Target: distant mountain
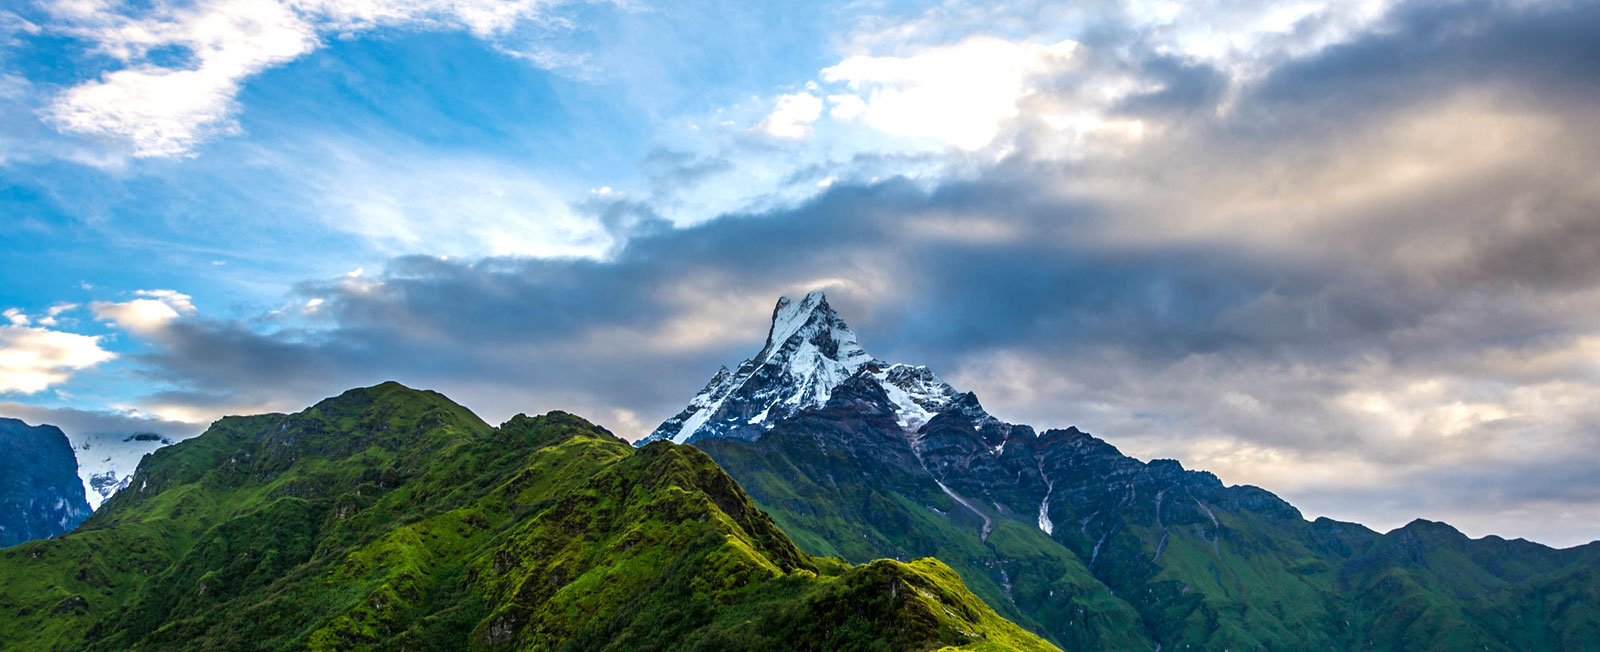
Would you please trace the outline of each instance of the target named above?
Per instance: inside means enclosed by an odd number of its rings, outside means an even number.
[[[0,547],[11,546],[25,541],[52,537],[71,530],[90,515],[90,509],[77,474],[77,463],[67,438],[61,430],[51,425],[30,426],[20,420],[0,417]]]
[[[171,437],[155,433],[138,432],[134,433],[94,433],[70,435],[79,461],[78,473],[84,484],[91,507],[97,509],[103,501],[129,484],[133,474],[143,456],[159,448],[175,443]]]
[[[694,448],[663,442],[637,449],[573,414],[519,415],[495,429],[439,394],[388,383],[327,399],[300,413],[223,418],[200,436],[151,453],[131,479],[77,530],[59,539],[30,542],[0,553],[0,648],[24,650],[901,650],[1044,651],[1056,648],[995,614],[943,562],[881,560],[858,566],[803,554],[712,460]]]
[[[851,560],[935,556],[953,567],[996,611],[1069,649],[1144,650],[1600,650],[1600,543],[1560,551],[1522,540],[1470,539],[1444,524],[1420,520],[1387,534],[1323,518],[1308,522],[1288,503],[1260,487],[1225,485],[1209,472],[1185,470],[1176,460],[1138,461],[1078,429],[1037,431],[989,416],[974,394],[957,392],[925,368],[884,363],[869,356],[819,292],[797,303],[780,299],[768,340],[760,353],[733,372],[721,371],[683,412],[662,424],[651,438],[692,442],[719,462],[806,552]]]

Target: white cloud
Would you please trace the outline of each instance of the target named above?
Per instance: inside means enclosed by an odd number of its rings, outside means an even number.
[[[786,139],[799,139],[811,134],[811,124],[821,117],[823,106],[822,100],[811,93],[802,91],[798,93],[782,95],[777,98],[773,112],[763,121],[757,125],[757,128],[775,137]]]
[[[45,316],[37,320],[40,325],[47,326],[55,326],[59,324],[61,314],[74,310],[79,306],[77,304],[65,302],[59,302],[50,306],[47,310]]]
[[[826,98],[832,106],[829,113],[833,118],[846,121],[854,119],[866,111],[867,106],[864,100],[858,96],[849,94],[830,95]]]
[[[184,314],[194,314],[196,310],[189,295],[166,289],[156,290],[136,290],[134,295],[156,299],[169,305],[178,312]]]
[[[134,294],[144,297],[124,302],[92,302],[90,308],[99,320],[111,322],[128,332],[148,336],[160,332],[167,324],[183,315],[195,314],[196,310],[189,296],[172,290],[140,290]]]
[[[35,393],[68,380],[73,371],[86,368],[113,359],[116,355],[99,347],[99,337],[82,335],[13,324],[0,326],[0,392]]]
[[[268,67],[294,59],[317,48],[316,27],[290,5],[269,0],[219,0],[181,9],[161,7],[138,19],[116,15],[118,7],[101,5],[84,16],[73,31],[98,43],[99,50],[131,65],[66,90],[49,110],[49,116],[64,130],[126,140],[137,156],[170,156],[184,153],[206,137],[238,129],[229,119],[234,97],[242,80]],[[193,54],[190,66],[169,67],[139,62],[150,50],[163,47],[182,47]],[[85,11],[76,4],[57,8],[57,14],[80,15]]]
[[[6,321],[13,325],[20,326],[27,326],[35,324],[42,326],[57,326],[60,322],[60,315],[64,313],[77,308],[77,304],[63,302],[59,302],[48,307],[43,316],[30,316],[19,308],[10,308],[0,313],[0,317],[4,317]]]
[[[500,255],[551,256],[598,256],[611,246],[611,238],[600,223],[573,210],[567,198],[574,189],[550,187],[550,174],[527,165],[488,157],[465,157],[376,149],[354,144],[326,144],[319,156],[330,163],[329,168],[297,172],[328,228],[360,236],[382,252],[396,255],[423,249],[437,255],[466,256]]]
[[[1376,22],[1393,3],[1388,0],[1313,0],[1285,3],[1268,0],[1232,0],[1221,2],[1178,3],[1165,0],[1136,0],[1126,4],[1126,16],[1130,27],[1148,35],[1150,44],[1156,51],[1207,61],[1243,76],[1253,76],[1281,57],[1302,55],[1343,40]]]
[[[362,0],[350,3],[325,0],[207,0],[180,7],[161,2],[143,11],[109,0],[77,0],[47,5],[58,22],[48,28],[94,42],[98,51],[119,61],[126,67],[102,73],[99,78],[68,88],[46,109],[47,115],[61,130],[125,141],[137,157],[181,156],[209,137],[238,131],[231,116],[240,85],[248,77],[316,50],[327,33],[348,34],[386,25],[465,30],[486,39],[536,15],[546,3],[542,0]],[[190,61],[170,65],[147,62],[150,51],[178,47],[191,54]]]
[[[978,149],[992,142],[1002,123],[1019,115],[1018,102],[1035,91],[1031,84],[1042,76],[1057,73],[1072,65],[1077,44],[1069,40],[1049,45],[1013,41],[978,35],[952,44],[924,48],[906,56],[851,56],[819,73],[823,82],[845,84],[852,93],[829,96],[834,117],[845,120],[859,118],[875,129],[902,137],[933,139],[963,149]]]

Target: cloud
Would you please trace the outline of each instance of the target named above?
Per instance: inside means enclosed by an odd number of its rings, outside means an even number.
[[[0,392],[36,393],[68,381],[73,372],[94,366],[115,358],[115,354],[101,348],[99,337],[82,335],[26,326],[26,321],[19,322],[13,315],[11,324],[0,326]]]
[[[43,315],[31,316],[18,307],[9,308],[0,313],[10,324],[17,326],[27,326],[33,324],[52,327],[61,325],[63,319],[70,320],[61,316],[78,308],[77,304],[66,302],[58,302],[48,307]]]
[[[641,161],[641,167],[647,172],[654,197],[658,199],[668,199],[675,193],[703,182],[709,178],[732,171],[734,167],[733,163],[725,158],[717,157],[698,157],[691,153],[663,148],[655,148]]]
[[[65,302],[59,302],[48,307],[45,316],[38,318],[38,324],[45,326],[56,326],[60,324],[63,314],[75,310],[79,307],[77,304]]]
[[[818,77],[829,84],[843,84],[850,92],[830,96],[833,117],[843,120],[859,119],[875,129],[906,138],[935,140],[963,149],[976,149],[991,143],[1002,123],[1018,115],[1018,102],[1034,90],[1031,84],[1039,77],[1061,72],[1072,60],[1077,44],[1068,40],[1049,45],[1014,42],[980,35],[957,43],[926,48],[905,56],[853,56],[822,70]],[[813,113],[820,114],[820,100]]]
[[[756,127],[774,137],[785,139],[798,139],[809,135],[811,131],[810,125],[821,117],[823,107],[822,100],[810,92],[803,92],[781,95],[775,101],[775,106],[771,114]]]
[[[601,254],[614,244],[604,226],[575,209],[561,188],[553,187],[546,175],[523,165],[495,158],[442,153],[426,156],[411,152],[396,152],[356,145],[326,143],[309,145],[329,166],[312,171],[298,171],[297,185],[309,189],[309,199],[328,229],[360,236],[380,252],[391,255],[420,250],[450,255],[592,256]]]
[[[831,107],[828,114],[834,118],[846,121],[854,119],[866,112],[867,108],[866,102],[859,96],[848,94],[840,94],[838,95],[828,95],[827,99]]]
[[[344,2],[265,0],[201,0],[191,3],[126,4],[112,0],[49,4],[53,22],[42,28],[90,42],[95,53],[109,57],[121,66],[64,90],[46,110],[49,118],[62,130],[125,142],[137,158],[187,155],[203,140],[237,132],[235,97],[244,81],[264,70],[298,58],[320,48],[326,35],[355,33],[381,27],[466,30],[481,38],[493,38],[523,21],[536,19],[548,4],[539,0],[514,1],[374,0]],[[176,63],[154,55],[181,52]]]
[[[123,412],[44,407],[14,402],[0,402],[0,415],[20,419],[33,424],[50,424],[61,428],[76,444],[89,435],[113,435],[139,433],[155,433],[175,439],[184,439],[200,433],[195,424],[169,421]]]
[[[110,18],[98,12],[92,23],[76,30],[97,40],[99,49],[131,65],[70,88],[61,95],[50,109],[50,117],[64,130],[127,140],[137,157],[168,156],[185,153],[206,137],[238,130],[228,119],[240,82],[261,70],[301,56],[317,47],[315,28],[287,4],[262,0],[224,0],[182,9],[169,9],[147,19]],[[194,62],[190,69],[135,62],[135,58],[162,46],[187,48]]]
[[[134,293],[142,298],[122,302],[97,301],[90,304],[90,309],[99,320],[112,322],[120,328],[136,334],[148,336],[157,334],[182,315],[190,315],[196,312],[190,296],[171,290],[139,290]]]

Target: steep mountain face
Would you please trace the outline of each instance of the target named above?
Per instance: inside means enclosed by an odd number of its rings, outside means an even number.
[[[853,560],[934,556],[950,564],[995,610],[1069,649],[1600,650],[1600,543],[1561,551],[1521,540],[1469,539],[1446,525],[1419,521],[1388,534],[1326,519],[1307,522],[1295,508],[1261,488],[1226,485],[1209,473],[1186,470],[1172,459],[1143,462],[1123,455],[1111,444],[1072,428],[1041,432],[989,416],[972,393],[958,393],[925,369],[868,361],[824,394],[756,427],[732,417],[726,430],[701,427],[686,437],[717,460],[807,552]],[[779,367],[748,377],[738,389],[749,396],[789,396],[793,388],[772,386],[801,376]],[[895,380],[894,369],[917,369],[919,395]],[[826,341],[837,336],[813,331],[807,338]],[[831,311],[824,323],[843,324]]]
[[[1048,643],[996,615],[942,562],[882,560],[859,566],[803,554],[723,471],[699,450],[661,442],[635,450],[603,429],[565,412],[516,417],[495,429],[441,395],[387,384],[345,393],[297,414],[223,418],[201,436],[154,452],[129,483],[79,529],[60,539],[31,542],[0,553],[0,639],[8,650],[900,650],[1054,650]]]
[[[825,406],[834,388],[863,369],[885,389],[903,426],[920,425],[955,398],[955,391],[926,368],[887,364],[872,358],[858,343],[856,336],[829,304],[821,291],[809,293],[797,303],[782,297],[776,305],[766,342],[761,351],[731,371],[723,366],[683,411],[661,424],[652,434],[640,441],[640,445],[659,440],[687,443],[709,438],[756,439],[773,425],[801,411]]]
[[[0,418],[0,547],[11,546],[25,541],[52,537],[71,530],[89,516],[90,510],[77,475],[77,463],[67,437],[57,427],[49,425],[31,426],[17,419]]]

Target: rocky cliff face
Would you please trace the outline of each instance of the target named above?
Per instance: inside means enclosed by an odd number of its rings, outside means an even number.
[[[91,514],[83,486],[77,474],[77,462],[72,448],[62,430],[50,425],[30,426],[18,419],[0,418],[0,548],[31,540],[52,537],[71,530]]]

